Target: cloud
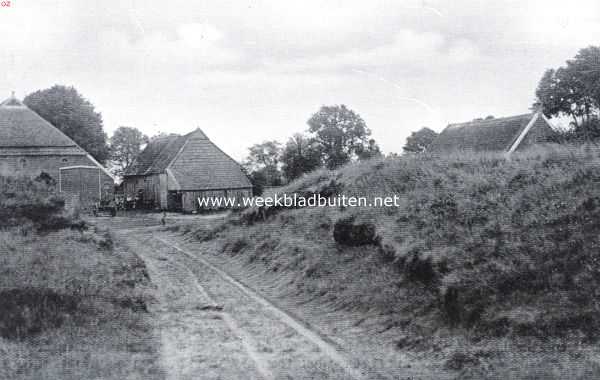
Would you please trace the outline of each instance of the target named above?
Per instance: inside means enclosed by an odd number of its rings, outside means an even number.
[[[96,56],[96,67],[101,71],[114,72],[127,76],[133,73],[142,73],[155,81],[165,78],[184,80],[190,75],[207,70],[236,64],[242,60],[239,52],[222,45],[223,33],[211,24],[192,23],[180,25],[173,29],[147,32],[140,38],[132,39],[124,32],[117,30],[106,30],[99,34],[96,47],[92,49]]]
[[[267,66],[282,71],[317,71],[328,70],[333,71],[343,69],[368,68],[374,69],[381,68],[389,70],[417,73],[437,71],[437,69],[465,64],[480,58],[478,47],[468,39],[463,38],[452,40],[437,32],[419,32],[409,29],[404,29],[397,32],[389,42],[369,48],[354,48],[332,54],[325,54],[292,60],[276,60],[267,62]]]
[[[521,38],[529,44],[540,46],[557,46],[574,45],[584,47],[591,44],[598,44],[598,36],[600,36],[600,2],[593,0],[581,0],[568,6],[563,3],[533,1],[522,5],[524,13],[531,15],[529,22],[521,22],[514,31],[521,34]]]

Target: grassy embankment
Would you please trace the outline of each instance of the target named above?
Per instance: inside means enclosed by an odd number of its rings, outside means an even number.
[[[156,350],[159,345],[154,337],[149,315],[145,312],[149,281],[143,263],[136,257],[116,246],[108,233],[87,226],[74,215],[65,213],[63,201],[54,195],[48,186],[35,180],[0,178],[0,379],[154,379],[163,378],[158,362]]]
[[[422,353],[462,378],[565,378],[580,379],[600,377],[599,353],[595,346],[600,333],[600,153],[596,148],[542,147],[507,158],[497,155],[414,156],[352,164],[337,171],[316,171],[283,188],[286,193],[361,196],[401,196],[401,207],[361,208],[248,209],[215,227],[192,225],[171,228],[220,247],[221,254],[243,260],[250,266],[262,268],[264,278],[281,279],[279,295],[316,300],[328,310],[347,311],[363,318],[356,322],[397,352]]]

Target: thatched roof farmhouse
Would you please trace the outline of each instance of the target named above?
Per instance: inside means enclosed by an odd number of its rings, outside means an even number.
[[[540,112],[499,118],[489,117],[485,119],[478,119],[470,122],[451,124],[446,127],[432,144],[431,151],[437,152],[458,151],[472,151],[476,152],[485,151],[505,152],[509,154],[535,144],[548,142],[555,133],[547,118]]]
[[[114,187],[114,179],[111,174],[88,153],[62,132],[18,100],[14,95],[0,104],[0,176],[24,176],[35,178],[44,173],[46,178],[50,177],[56,182],[58,191],[62,193],[69,203],[76,202],[85,208],[89,208],[102,197],[112,198]]]
[[[199,206],[197,201],[198,197],[240,197],[252,195],[252,185],[239,164],[210,141],[199,128],[183,136],[173,134],[153,139],[138,156],[134,162],[125,172],[123,184],[125,195],[129,198],[141,198],[142,202],[148,207],[173,210],[197,211]]]

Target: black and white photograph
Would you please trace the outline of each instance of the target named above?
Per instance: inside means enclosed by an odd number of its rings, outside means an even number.
[[[219,0],[0,0],[0,380],[600,380],[600,3],[596,0],[555,1],[529,0]]]

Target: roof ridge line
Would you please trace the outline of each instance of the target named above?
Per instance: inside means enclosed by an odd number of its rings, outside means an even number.
[[[525,113],[517,115],[500,117],[495,117],[491,119],[488,119],[474,120],[462,122],[452,123],[448,124],[448,126],[455,126],[471,124],[478,123],[487,123],[504,120],[517,118],[532,117],[535,115],[535,111],[531,113]]]
[[[16,98],[15,93],[16,92],[12,91],[11,96],[0,103],[0,107],[12,107],[17,108],[22,107],[26,107],[23,102]]]
[[[170,170],[172,165],[181,154],[188,143],[191,135],[191,133],[188,133],[188,134],[181,137],[185,137],[185,141],[182,145],[178,151],[173,157],[167,165],[165,169],[165,171],[168,170]]]

